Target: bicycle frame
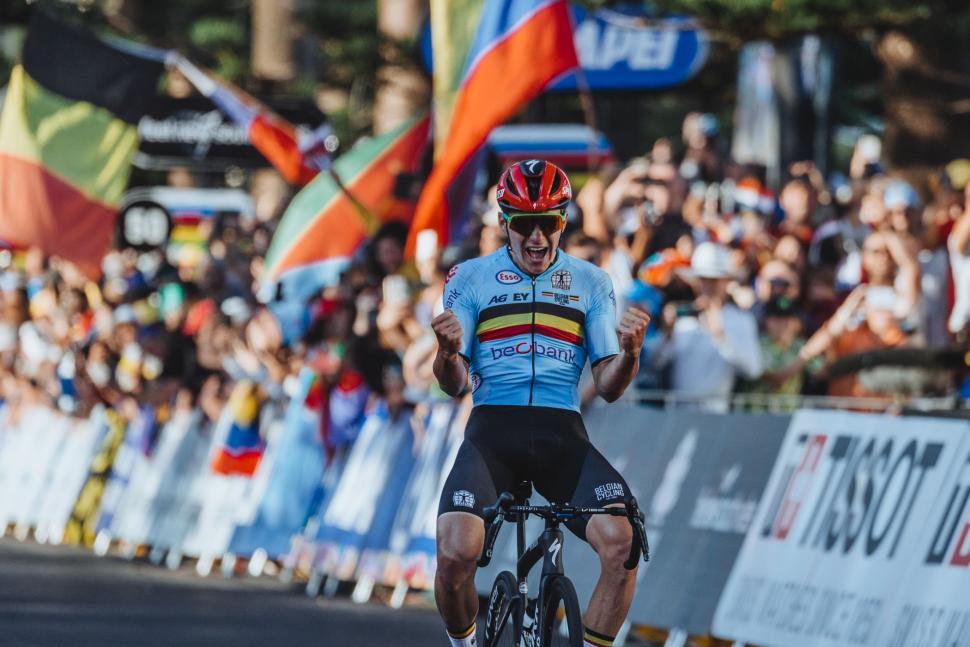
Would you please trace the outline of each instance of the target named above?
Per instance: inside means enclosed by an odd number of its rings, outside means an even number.
[[[578,507],[567,504],[563,505],[535,506],[529,505],[528,499],[531,495],[531,485],[523,484],[515,496],[507,492],[502,493],[495,505],[485,508],[483,517],[486,523],[484,544],[478,567],[484,567],[491,561],[495,542],[503,521],[516,522],[517,561],[515,578],[518,590],[510,601],[508,613],[512,615],[513,627],[516,637],[522,634],[524,618],[529,600],[528,575],[541,559],[543,563],[538,586],[535,624],[541,635],[543,619],[540,612],[545,606],[544,594],[550,578],[564,576],[563,557],[564,536],[559,524],[581,515],[604,514],[628,517],[634,529],[634,540],[631,546],[631,554],[624,566],[631,570],[635,567],[641,552],[645,561],[649,559],[649,549],[643,524],[643,515],[632,497],[627,500],[624,508],[611,507],[607,508]],[[543,518],[545,527],[540,536],[526,548],[525,523],[530,514]]]
[[[564,574],[562,551],[564,542],[564,536],[557,520],[545,518],[545,528],[540,536],[526,548],[525,524],[527,515],[523,513],[515,514],[517,549],[516,578],[518,586],[515,602],[509,612],[514,614],[513,619],[514,636],[522,633],[524,616],[527,608],[529,593],[527,578],[535,565],[542,559],[543,563],[537,595],[537,611],[542,608],[542,596],[546,578]],[[536,627],[543,619],[536,617]],[[521,501],[516,501],[516,505],[522,505]]]

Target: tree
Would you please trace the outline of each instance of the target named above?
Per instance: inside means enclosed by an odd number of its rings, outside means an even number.
[[[883,67],[882,84],[885,119],[885,151],[893,166],[914,168],[939,165],[970,151],[970,60],[965,43],[970,39],[970,5],[963,0],[657,0],[656,5],[663,11],[685,13],[695,16],[719,39],[738,47],[747,41],[767,39],[780,43],[812,33],[869,43]]]

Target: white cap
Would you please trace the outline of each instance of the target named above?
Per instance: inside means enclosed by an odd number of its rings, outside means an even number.
[[[697,246],[692,256],[691,263],[691,273],[695,276],[701,278],[732,278],[735,272],[729,250],[725,246],[710,242],[703,242]]]
[[[220,306],[221,312],[232,321],[233,325],[240,325],[252,318],[252,311],[246,301],[242,297],[234,296],[223,300]]]
[[[115,309],[113,318],[115,325],[128,324],[137,324],[137,318],[134,308],[128,304],[122,304]]]

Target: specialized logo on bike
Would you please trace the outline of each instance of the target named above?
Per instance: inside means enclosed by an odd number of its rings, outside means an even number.
[[[473,508],[475,504],[475,495],[467,490],[458,490],[453,493],[453,505],[457,507],[462,507]]]
[[[624,489],[621,483],[614,482],[601,485],[594,488],[594,492],[598,501],[615,498],[622,498],[624,495]]]
[[[536,355],[548,357],[564,363],[570,364],[575,363],[575,351],[568,349],[536,342],[535,344],[525,341],[513,345],[502,347],[495,347],[491,348],[492,360],[498,360],[505,357],[511,357],[517,355],[527,355],[531,353],[534,346]]]
[[[553,563],[557,563],[558,559],[562,546],[562,542],[557,538],[553,544],[549,548],[549,552],[552,556]]]
[[[571,273],[566,270],[558,270],[551,275],[551,284],[554,289],[565,290],[569,290],[571,287]]]
[[[496,279],[499,283],[507,285],[517,284],[522,281],[522,277],[514,271],[499,271],[496,275]]]

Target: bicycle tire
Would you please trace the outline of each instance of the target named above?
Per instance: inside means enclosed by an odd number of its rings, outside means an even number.
[[[573,584],[567,577],[560,575],[551,578],[544,583],[542,594],[542,606],[540,619],[541,647],[583,647],[583,624],[580,606]],[[561,618],[559,612],[560,606],[563,610]]]
[[[517,581],[514,575],[508,571],[502,571],[496,577],[488,601],[483,642],[484,647],[513,647],[519,644],[519,637],[515,632],[516,621],[518,588]]]

